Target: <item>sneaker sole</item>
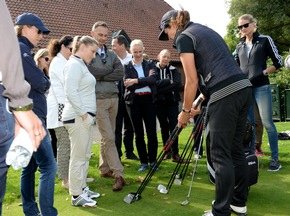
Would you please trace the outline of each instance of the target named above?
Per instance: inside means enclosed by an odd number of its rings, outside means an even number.
[[[281,164],[277,169],[273,170],[269,169],[267,171],[271,172],[275,172],[279,171],[282,167]]]

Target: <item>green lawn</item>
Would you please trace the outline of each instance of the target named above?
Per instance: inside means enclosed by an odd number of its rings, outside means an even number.
[[[190,174],[193,168],[193,162],[190,166],[185,179],[182,185],[173,185],[168,194],[162,194],[156,189],[159,184],[167,185],[172,172],[177,164],[170,161],[163,161],[160,166],[160,170],[156,172],[142,194],[142,199],[131,204],[124,203],[123,198],[131,192],[136,192],[140,184],[139,180],[145,177],[147,173],[138,173],[139,162],[122,159],[125,169],[125,177],[126,185],[121,192],[113,192],[112,187],[114,180],[99,178],[98,164],[100,144],[94,144],[92,150],[94,154],[91,160],[89,171],[89,176],[95,178],[94,182],[89,184],[91,189],[102,194],[98,200],[98,207],[94,208],[72,207],[70,203],[70,197],[67,190],[63,189],[60,181],[56,178],[55,185],[55,205],[59,212],[59,216],[86,215],[98,215],[102,216],[109,215],[122,215],[126,216],[135,215],[141,216],[146,215],[156,215],[175,216],[184,215],[199,216],[203,214],[203,211],[211,208],[211,202],[214,198],[215,189],[208,179],[205,157],[198,161],[197,172],[195,175],[189,204],[181,207],[180,203],[185,200],[188,193],[191,178]],[[279,172],[273,173],[267,171],[270,159],[270,151],[266,133],[264,133],[263,142],[262,146],[266,156],[259,158],[260,168],[258,183],[251,187],[247,204],[248,210],[248,215],[259,216],[284,216],[289,215],[290,205],[290,140],[279,140],[279,149],[280,161],[283,167]],[[23,215],[22,211],[19,185],[20,171],[16,171],[10,168],[8,175],[7,190],[3,205],[3,216],[8,216]],[[181,132],[179,137],[180,149],[180,154],[186,142],[192,127],[188,127]],[[290,126],[290,122],[276,122],[278,132],[289,130]],[[163,148],[159,142],[159,151]],[[158,135],[159,140],[161,140],[159,133]]]

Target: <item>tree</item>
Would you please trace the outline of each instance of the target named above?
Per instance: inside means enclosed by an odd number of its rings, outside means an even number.
[[[232,20],[227,27],[227,35],[225,36],[225,40],[233,52],[235,45],[233,44],[237,44],[238,36],[238,32],[236,28],[239,16],[243,14],[252,14],[258,21],[258,26],[259,32],[263,34],[270,35],[273,39],[277,47],[280,52],[289,51],[290,45],[290,0],[254,0],[256,1],[248,0],[227,0],[225,4],[228,4],[229,8],[228,12]]]

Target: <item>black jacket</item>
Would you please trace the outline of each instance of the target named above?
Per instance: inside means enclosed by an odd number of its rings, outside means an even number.
[[[269,80],[268,76],[264,76],[263,72],[267,67],[267,61],[268,57],[270,57],[276,69],[279,69],[283,64],[281,56],[280,56],[276,47],[271,37],[266,35],[260,35],[257,31],[253,35],[252,44],[252,48],[249,54],[249,59],[247,56],[247,51],[245,42],[246,38],[244,37],[240,39],[240,43],[237,46],[234,55],[235,59],[244,73],[247,75],[254,87],[257,87],[269,84]]]
[[[151,89],[153,103],[154,102],[156,101],[156,96],[157,90],[156,86],[157,74],[158,73],[155,65],[153,62],[149,62],[143,59],[142,66],[144,73],[145,77],[140,78],[139,79],[138,74],[131,61],[128,64],[124,65],[125,69],[125,73],[124,80],[128,78],[138,78],[138,84],[135,84],[129,87],[125,88],[124,98],[126,104],[131,104],[133,103],[134,95],[136,89],[141,88],[147,86]],[[149,72],[152,68],[155,72],[154,74],[149,76]]]
[[[180,75],[177,69],[173,66],[169,64],[165,68],[161,68],[159,64],[159,62],[158,62],[154,65],[156,65],[158,72],[156,85],[157,83],[157,99],[158,101],[169,100],[173,100],[171,101],[176,102],[180,101],[180,96],[179,91],[181,80]],[[172,79],[173,83],[171,85],[171,81]]]

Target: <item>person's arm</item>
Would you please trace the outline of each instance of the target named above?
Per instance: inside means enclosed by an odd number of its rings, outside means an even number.
[[[273,63],[273,64],[264,70],[263,73],[264,75],[268,75],[274,72],[281,67],[282,67],[283,63],[281,55],[279,54],[277,49],[272,38],[269,36],[267,36],[268,43],[267,44],[267,48],[266,46],[268,56],[270,57]]]
[[[15,134],[17,134],[20,127],[23,127],[29,134],[35,152],[42,140],[46,134],[46,132],[43,127],[42,123],[32,110],[32,99],[28,98],[28,94],[30,90],[30,85],[24,80],[24,76],[18,42],[14,30],[13,25],[10,14],[7,8],[5,1],[0,1],[0,18],[1,22],[0,29],[0,43],[1,49],[5,50],[5,52],[1,52],[0,63],[0,70],[2,77],[2,82],[5,89],[2,96],[9,98],[9,105],[15,117]]]
[[[103,75],[102,81],[106,81],[110,82],[114,81],[118,81],[123,78],[124,74],[124,67],[118,57],[114,54],[115,55],[111,55],[113,64],[113,69],[112,73],[108,74],[104,76]]]
[[[182,112],[179,114],[178,119],[178,124],[179,128],[180,126],[185,127],[189,122],[191,109],[193,104],[194,99],[196,96],[196,94],[198,86],[198,77],[196,68],[195,64],[194,55],[193,53],[180,53],[180,58],[183,68],[186,79],[185,80],[184,95],[184,99],[182,108]],[[200,106],[198,106],[198,109],[200,109]]]

